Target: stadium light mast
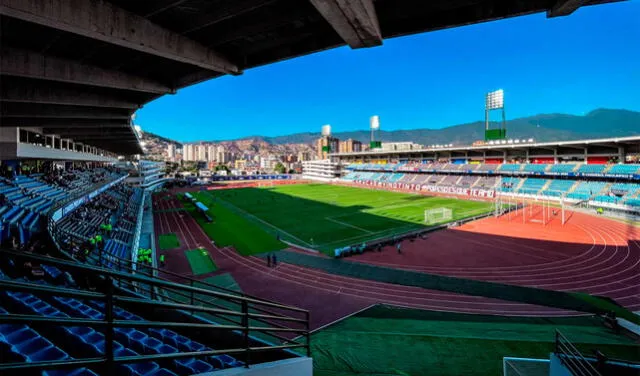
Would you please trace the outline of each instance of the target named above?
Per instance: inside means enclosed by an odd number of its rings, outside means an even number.
[[[490,92],[485,95],[485,141],[494,140],[501,140],[506,139],[506,119],[504,101],[504,93],[503,88],[495,91]],[[501,110],[502,118],[501,126],[497,129],[489,129],[490,117],[490,113],[495,110]]]
[[[370,145],[370,149],[381,148],[381,141],[376,141],[376,137],[375,136],[378,131],[380,127],[380,122],[378,114],[370,117],[370,128],[371,134]]]

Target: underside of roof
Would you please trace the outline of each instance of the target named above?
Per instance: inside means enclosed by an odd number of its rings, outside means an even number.
[[[134,110],[163,95],[175,93],[180,88],[227,74],[238,75],[247,69],[344,45],[356,48],[378,46],[388,38],[546,11],[549,17],[568,15],[581,6],[605,3],[611,1],[545,0],[374,0],[154,0],[142,1],[120,0],[0,0],[0,126],[40,127],[48,134],[56,134],[122,154],[136,154],[142,151],[130,120]]]

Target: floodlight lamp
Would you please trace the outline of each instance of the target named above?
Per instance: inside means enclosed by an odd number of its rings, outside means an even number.
[[[534,142],[534,140],[535,139],[531,138],[527,141],[532,142]]]
[[[501,143],[502,144],[506,144],[506,140],[502,140]]]
[[[380,127],[379,115],[375,115],[370,118],[370,129],[374,130],[378,130]]]
[[[517,139],[516,138],[515,143],[520,143],[520,141],[521,140]]]
[[[514,143],[513,142],[512,138],[511,140],[510,138],[507,142],[510,144]]]

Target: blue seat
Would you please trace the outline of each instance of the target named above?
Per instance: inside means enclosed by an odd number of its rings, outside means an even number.
[[[42,372],[42,376],[98,376],[97,374],[90,370],[86,368],[79,368],[81,369],[67,370],[51,370]]]
[[[146,376],[177,376],[176,374],[164,368],[161,368],[159,369],[147,374],[144,375]]]
[[[216,369],[210,364],[201,360],[193,358],[189,358],[187,359],[179,359],[175,361],[176,368],[180,374],[194,374],[212,371]]]

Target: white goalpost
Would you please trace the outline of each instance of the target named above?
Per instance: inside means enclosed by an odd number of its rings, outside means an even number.
[[[453,217],[452,209],[444,207],[440,207],[442,208],[426,209],[424,213],[424,222],[427,224],[433,224],[451,221]]]

